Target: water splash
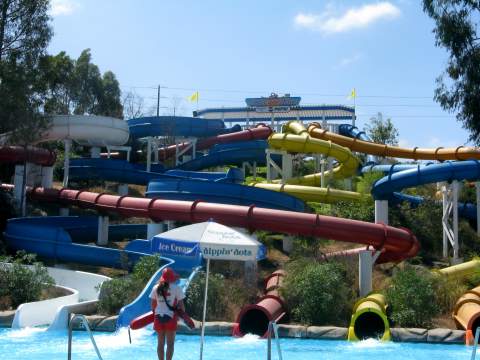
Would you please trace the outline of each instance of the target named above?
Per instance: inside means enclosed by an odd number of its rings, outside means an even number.
[[[246,334],[246,335],[240,338],[235,338],[233,341],[234,343],[239,344],[249,344],[256,343],[262,341],[261,337],[259,335],[251,334]]]
[[[6,334],[7,338],[21,338],[30,337],[36,334],[41,333],[46,331],[46,328],[45,328],[25,327],[27,328],[15,329],[11,331]]]
[[[382,348],[395,346],[396,345],[391,342],[382,341],[377,339],[370,338],[368,339],[351,343],[354,348],[364,349],[371,348],[378,348],[382,347]]]

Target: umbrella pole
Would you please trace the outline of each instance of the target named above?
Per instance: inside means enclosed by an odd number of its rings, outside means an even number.
[[[209,276],[210,260],[208,257],[207,262],[206,278],[205,283],[204,301],[203,308],[203,314],[202,325],[201,334],[200,355],[200,360],[204,359],[203,358],[203,348],[204,342],[205,324],[206,316],[208,288]]]

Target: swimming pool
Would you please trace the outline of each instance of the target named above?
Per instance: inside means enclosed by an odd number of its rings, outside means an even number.
[[[420,344],[398,343],[381,343],[374,340],[370,340],[354,343],[338,341],[288,339],[281,339],[283,359],[288,360],[321,360],[343,360],[347,359],[364,360],[395,360],[409,359],[428,360],[454,360],[470,359],[472,348],[461,345]],[[31,329],[13,330],[0,328],[0,354],[4,354],[6,359],[25,360],[36,360],[67,359],[67,335],[63,333],[57,333],[47,332],[41,329]],[[127,331],[123,330],[118,333],[95,333],[95,337],[102,356],[106,360],[112,359],[119,360],[137,360],[156,359],[156,337],[151,330],[132,331],[132,344],[129,344]],[[204,359],[209,360],[231,359],[240,360],[266,359],[266,350],[267,342],[251,336],[239,339],[228,337],[206,337]],[[199,336],[178,335],[174,360],[191,360],[198,359],[199,349]],[[97,360],[96,355],[86,332],[74,332],[72,360]],[[272,358],[277,359],[276,348],[273,347]]]

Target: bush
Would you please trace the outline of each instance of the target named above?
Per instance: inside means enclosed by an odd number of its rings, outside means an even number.
[[[101,287],[98,305],[98,311],[102,314],[116,314],[120,311],[122,307],[132,302],[136,298],[137,294],[141,291],[142,287],[130,277],[124,278],[117,278],[104,282]]]
[[[223,275],[216,273],[210,273],[209,278],[209,282],[207,308],[207,313],[206,318],[208,321],[221,320],[225,320],[225,316],[228,307],[227,300],[227,292],[231,290],[230,287],[227,291],[226,281]],[[186,294],[185,304],[186,310],[193,318],[202,319],[204,298],[205,280],[205,272],[199,272],[190,285]]]
[[[438,281],[433,274],[424,268],[408,265],[402,270],[396,271],[393,276],[389,287],[386,292],[388,304],[391,306],[391,318],[395,325],[406,327],[430,327],[432,324],[432,320],[441,310],[436,297],[436,290],[438,286]]]
[[[8,265],[6,264],[0,264],[0,303],[3,310],[10,308],[16,309],[21,304],[40,300],[43,291],[55,284],[54,280],[49,276],[46,268],[40,263],[35,263],[31,269],[21,264],[19,260]]]
[[[135,265],[131,274],[127,277],[117,278],[104,282],[101,287],[98,306],[99,312],[103,314],[116,314],[120,311],[122,307],[132,302],[144,288],[150,279],[160,267],[160,255],[142,257]]]
[[[352,289],[354,284],[348,284],[345,267],[339,263],[333,262],[324,263],[310,262],[303,260],[298,260],[291,263],[287,266],[287,273],[284,285],[281,292],[290,308],[290,313],[293,320],[310,325],[345,325],[351,314],[350,314],[353,303],[354,295]]]

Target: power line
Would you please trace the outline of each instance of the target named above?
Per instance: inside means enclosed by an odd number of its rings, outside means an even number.
[[[167,90],[190,91],[215,92],[223,93],[258,94],[267,94],[272,92],[272,90],[267,91],[251,90],[230,89],[216,88],[203,88],[183,87],[179,87],[161,86],[161,88]],[[426,99],[433,100],[433,96],[423,96],[401,95],[377,95],[371,94],[363,95],[359,94],[356,98],[362,98],[407,99]],[[333,97],[340,97],[347,98],[349,94],[333,94],[316,92],[288,91],[282,91],[276,90],[276,92],[281,93],[292,93],[297,94],[300,96],[310,96]],[[157,90],[159,86],[127,86],[121,88],[130,89],[144,89]]]

